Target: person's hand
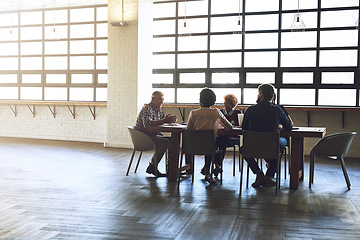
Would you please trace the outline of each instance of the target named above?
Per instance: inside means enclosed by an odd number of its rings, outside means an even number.
[[[177,119],[177,117],[176,116],[171,114],[167,114],[164,119],[164,122],[167,123],[175,123]]]
[[[279,124],[279,130],[283,130],[283,125],[281,124]]]

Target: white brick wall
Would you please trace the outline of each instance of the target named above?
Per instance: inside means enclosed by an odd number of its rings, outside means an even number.
[[[131,140],[126,126],[135,124],[136,119],[139,109],[142,105],[150,100],[151,88],[151,61],[152,51],[151,47],[152,31],[151,27],[152,17],[151,11],[152,5],[152,0],[142,0],[140,1],[135,0],[131,1],[125,1],[125,19],[129,25],[125,27],[114,27],[109,24],[108,47],[108,55],[109,59],[108,74],[108,103],[107,126],[107,136],[106,145],[112,147],[132,147]],[[117,17],[112,9],[119,9],[118,14],[121,14],[120,1],[114,0],[109,0],[109,22],[114,21]],[[137,39],[141,39],[140,43]]]
[[[17,106],[18,113],[16,118],[8,105],[0,105],[0,136],[37,138],[81,141],[104,142],[106,146],[123,147],[133,147],[126,126],[135,124],[136,116],[142,105],[150,100],[151,89],[152,23],[152,0],[125,0],[125,19],[129,25],[121,28],[109,25],[108,44],[108,107],[96,107],[96,120],[94,120],[87,106],[76,106],[76,116],[75,120],[66,106],[56,106],[56,118],[54,118],[47,106],[36,106],[36,117],[34,117],[26,105]],[[121,0],[109,0],[109,21],[121,19]]]
[[[26,105],[17,105],[17,117],[12,111],[8,105],[0,105],[0,136],[7,137],[15,137],[38,138],[45,139],[68,140],[81,141],[100,142],[104,142],[106,138],[106,119],[107,111],[106,107],[96,107],[96,119],[94,120],[92,115],[87,106],[75,106],[76,113],[75,120],[66,106],[56,106],[56,117],[54,118],[48,107],[45,105],[35,105],[35,118]]]

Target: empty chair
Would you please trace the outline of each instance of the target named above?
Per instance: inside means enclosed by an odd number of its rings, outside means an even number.
[[[133,144],[133,150],[132,154],[127,171],[126,176],[129,172],[131,167],[134,156],[136,151],[140,151],[140,154],[137,162],[136,167],[134,172],[136,173],[143,152],[146,151],[155,150],[155,145],[151,138],[149,136],[142,132],[134,129],[134,127],[130,126],[126,127],[128,128]]]
[[[309,189],[314,180],[314,168],[315,160],[316,156],[321,158],[328,159],[335,159],[339,160],[341,165],[345,180],[347,184],[349,191],[351,186],[344,161],[344,158],[347,154],[354,137],[358,133],[354,132],[348,132],[346,133],[338,133],[327,136],[319,140],[312,149],[310,153],[310,164],[309,185]]]
[[[280,151],[279,136],[280,138],[279,132],[261,132],[243,131],[243,140],[241,165],[240,188],[240,193],[241,195],[242,187],[244,159],[247,158],[258,158],[277,159],[276,184],[275,193],[276,195],[279,187],[280,189]]]
[[[180,174],[184,154],[195,155],[212,155],[211,174],[212,175],[213,168],[213,164],[215,155],[221,152],[221,150],[216,150],[215,143],[215,136],[213,130],[190,130],[184,129],[182,133],[182,144],[181,157],[178,178],[178,187],[179,185],[181,172]],[[191,168],[194,170],[194,158],[192,158]],[[194,180],[194,175],[195,171],[193,171],[192,178],[192,183]],[[222,172],[221,174],[221,180],[222,178]]]

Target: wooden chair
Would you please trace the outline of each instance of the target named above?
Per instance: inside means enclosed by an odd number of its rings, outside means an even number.
[[[279,139],[280,135],[279,132],[260,132],[244,131],[243,136],[242,157],[240,183],[240,188],[239,195],[241,195],[242,187],[243,174],[244,158],[262,158],[277,159],[277,163],[276,184],[275,193],[277,196],[277,192],[280,187],[280,150]]]
[[[322,158],[326,159],[339,160],[341,165],[345,180],[347,184],[349,191],[351,186],[350,182],[345,165],[344,158],[347,154],[353,140],[353,139],[357,133],[355,132],[348,132],[344,133],[338,133],[327,136],[319,140],[312,149],[310,153],[310,166],[309,185],[309,189],[314,180],[314,168],[315,160],[316,156]]]
[[[180,183],[181,168],[184,154],[194,155],[211,155],[212,157],[211,172],[211,176],[213,171],[213,165],[215,154],[221,153],[221,150],[216,150],[215,145],[215,136],[213,130],[190,130],[184,129],[182,132],[182,145],[180,165],[179,169],[178,178],[178,187]],[[191,169],[195,170],[194,169],[194,158],[192,158]],[[192,179],[192,183],[194,180],[194,172],[193,170]],[[221,183],[222,181],[222,172],[221,174]]]

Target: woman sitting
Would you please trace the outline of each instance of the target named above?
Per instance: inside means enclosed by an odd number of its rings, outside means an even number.
[[[208,88],[204,88],[200,93],[200,108],[191,111],[188,120],[187,129],[194,130],[214,130],[215,135],[216,137],[219,126],[224,128],[226,130],[231,130],[233,125],[228,121],[220,110],[215,108],[210,108],[215,104],[216,96],[214,92]],[[205,155],[205,164],[201,172],[205,176],[205,180],[211,184],[216,183],[216,179],[215,181],[210,174],[211,156]]]
[[[215,160],[215,166],[214,173],[215,177],[222,171],[221,167],[221,163],[223,160],[226,152],[226,148],[229,147],[236,146],[236,145],[240,146],[240,137],[238,136],[219,136],[216,140],[216,145],[221,151],[222,149],[222,154],[220,157],[216,157]],[[235,126],[239,126],[238,115],[242,113],[241,110],[235,108],[238,102],[238,100],[235,95],[231,94],[228,94],[224,96],[224,109],[221,109],[221,111],[230,123]]]

